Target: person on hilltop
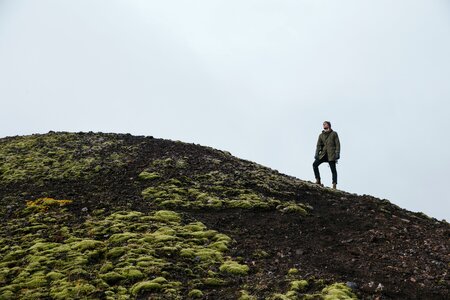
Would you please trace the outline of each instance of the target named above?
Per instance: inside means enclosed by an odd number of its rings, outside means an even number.
[[[328,162],[331,169],[332,175],[332,183],[333,189],[336,189],[337,181],[337,173],[336,166],[337,162],[340,157],[340,143],[339,138],[337,133],[331,129],[331,124],[328,120],[323,123],[323,130],[318,139],[316,149],[315,156],[315,160],[313,164],[313,168],[316,180],[316,184],[323,186],[321,182],[320,174],[319,169],[319,165],[325,162]]]

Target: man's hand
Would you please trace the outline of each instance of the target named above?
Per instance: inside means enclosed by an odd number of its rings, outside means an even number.
[[[336,153],[335,156],[336,161],[337,160],[340,159],[340,153]]]
[[[317,160],[319,160],[319,155],[317,154],[313,157]]]

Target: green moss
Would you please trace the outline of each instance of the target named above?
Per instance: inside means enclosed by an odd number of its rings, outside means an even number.
[[[153,282],[161,284],[167,283],[167,279],[166,278],[159,276],[161,277],[157,277],[151,281]]]
[[[126,220],[131,221],[136,220],[144,215],[143,213],[135,211],[118,211],[120,212],[116,212],[110,215],[110,218],[116,220]]]
[[[336,283],[326,287],[322,290],[323,299],[326,300],[348,300],[357,299],[356,295],[351,291],[351,289],[344,284],[342,283]]]
[[[308,285],[308,281],[304,280],[295,280],[290,283],[290,289],[294,291],[301,292],[305,290],[305,289]]]
[[[100,268],[100,273],[106,273],[114,269],[114,267],[112,263],[108,261],[104,263]]]
[[[14,299],[15,293],[9,290],[3,290],[5,291],[0,291],[0,300],[5,300]]]
[[[155,220],[166,222],[180,222],[181,218],[180,217],[176,212],[164,210],[162,210],[155,212],[154,215],[153,214]]]
[[[104,297],[117,299],[131,297],[131,288],[136,296],[147,293],[154,293],[156,298],[180,299],[182,291],[204,285],[217,286],[226,284],[212,270],[217,270],[224,259],[224,255],[231,240],[228,236],[207,228],[203,223],[195,222],[184,225],[180,215],[171,211],[158,211],[150,215],[131,211],[121,211],[108,215],[102,214],[89,216],[85,222],[80,224],[68,213],[50,210],[45,214],[52,218],[60,219],[64,216],[71,219],[71,226],[63,228],[58,225],[48,226],[35,232],[29,233],[27,238],[20,240],[21,247],[14,245],[19,239],[12,243],[8,240],[1,249],[4,258],[8,255],[12,260],[8,262],[0,262],[0,282],[20,298],[27,299],[31,295],[45,295],[54,299],[96,298],[100,292],[111,291]],[[36,227],[43,218],[37,212],[26,216],[26,223]],[[180,276],[175,274],[181,274],[184,283],[169,281],[161,277],[150,280],[153,276]],[[46,235],[56,231],[59,242],[50,242],[55,237]],[[16,228],[21,228],[23,223],[19,221]],[[21,290],[21,285],[28,286],[27,290]],[[0,288],[0,294],[7,290]],[[140,281],[150,283],[140,285]],[[16,235],[9,238],[15,240]],[[196,282],[192,286],[188,282]]]
[[[204,285],[209,286],[221,286],[225,284],[226,282],[224,280],[217,278],[207,278],[203,280]]]
[[[247,209],[254,208],[255,204],[255,202],[252,202],[248,200],[232,200],[228,202],[227,201],[227,206],[231,208],[240,208]]]
[[[138,283],[133,286],[130,291],[132,295],[138,295],[144,292],[150,292],[159,291],[162,289],[162,285],[156,282],[150,281],[144,281],[139,283]]]
[[[114,299],[114,295],[116,294],[112,291],[105,291],[104,294],[107,298],[108,299]]]
[[[52,180],[82,178],[85,179],[91,178],[104,169],[123,166],[130,157],[135,154],[135,149],[127,149],[123,147],[117,152],[112,152],[112,148],[116,149],[121,146],[121,140],[105,136],[98,137],[68,133],[52,133],[44,135],[35,135],[19,137],[0,143],[0,181],[9,182],[16,182],[28,180],[37,184],[41,184],[46,180]],[[80,151],[83,147],[87,147],[86,151]],[[106,156],[105,153],[111,153]]]
[[[210,198],[206,199],[206,203],[205,205],[206,207],[215,208],[220,208],[224,206],[224,201],[221,200],[215,197],[208,197]]]
[[[43,275],[34,275],[26,281],[23,285],[24,288],[28,288],[30,289],[39,287],[46,286],[48,282],[47,283],[47,278]]]
[[[245,265],[242,265],[234,261],[226,261],[220,266],[219,270],[222,272],[235,275],[247,275],[248,271],[249,271],[249,267]]]
[[[176,190],[177,188],[175,187],[178,187],[183,186],[182,182],[179,180],[175,178],[172,178],[167,181],[167,184]],[[184,194],[187,192],[184,190],[180,193]]]
[[[203,231],[200,231],[190,232],[189,235],[197,239],[204,239],[213,238],[217,233],[217,231],[211,230],[207,230]]]
[[[0,267],[0,283],[6,282],[7,278],[11,271],[10,269],[6,267],[2,267],[1,269]]]
[[[21,298],[24,299],[42,299],[48,297],[48,293],[42,288],[36,288],[32,290],[23,290],[22,293]]]
[[[172,226],[166,226],[166,224],[164,225],[160,225],[160,226],[153,234],[157,235],[158,234],[174,236],[177,232],[177,230]],[[174,226],[177,226],[177,224],[174,224]]]
[[[150,275],[152,274],[156,275],[160,275],[163,268],[164,268],[170,265],[170,263],[166,262],[163,260],[156,260],[156,259],[152,261],[140,261],[136,263],[137,267],[139,267],[146,275]]]
[[[139,179],[144,180],[153,180],[159,178],[160,178],[160,176],[159,174],[155,172],[151,172],[143,171],[138,176]]]
[[[216,241],[220,241],[228,243],[229,243],[233,240],[228,236],[227,235],[220,233],[218,233],[214,235],[213,240]]]
[[[197,289],[192,289],[194,290],[189,291],[188,296],[192,298],[201,298],[203,297],[203,293],[202,291]]]
[[[298,299],[298,295],[297,291],[296,291],[290,290],[292,291],[289,291],[285,294],[288,299]]]
[[[52,217],[47,217],[43,219],[43,222],[46,223],[56,223],[57,221],[57,219]]]
[[[106,252],[106,257],[112,259],[120,257],[126,253],[127,252],[127,248],[125,247],[115,247]]]
[[[261,249],[258,249],[253,252],[253,257],[258,258],[266,258],[270,256],[267,252]]]
[[[228,243],[222,241],[218,241],[218,242],[213,243],[207,247],[217,250],[218,250],[222,252],[228,251],[227,243],[228,245]]]
[[[159,243],[173,241],[177,240],[178,238],[172,235],[161,232],[154,232],[156,233],[148,234],[144,235],[143,241],[150,243]]]
[[[165,159],[158,159],[153,161],[151,165],[156,168],[165,168],[173,164],[173,159],[171,158],[167,158]]]
[[[156,251],[157,254],[161,256],[168,256],[177,255],[179,251],[180,250],[176,247],[166,246],[162,246],[164,247],[159,247]]]
[[[122,233],[114,234],[110,237],[108,241],[111,243],[119,244],[127,241],[138,236],[137,234],[128,232],[124,232],[126,233]]]
[[[144,198],[144,199],[161,197],[162,196],[167,195],[167,193],[156,188],[152,187],[149,187],[145,189],[141,193]]]
[[[100,275],[100,278],[107,282],[109,284],[115,284],[115,283],[120,281],[126,278],[122,275],[116,272],[108,272],[108,273]]]
[[[290,298],[286,295],[278,293],[274,294],[268,299],[273,300],[292,300],[292,298]]]
[[[276,207],[277,209],[278,210],[284,213],[296,213],[303,216],[308,214],[307,213],[307,212],[303,205],[298,204],[294,203],[286,203],[288,204],[283,204]]]
[[[205,207],[215,208],[218,208],[223,206],[223,201],[215,196],[209,193],[201,192],[197,189],[189,189],[189,194],[193,196],[193,197],[197,200],[189,204],[192,206]]]
[[[299,273],[299,270],[296,268],[291,268],[290,270],[289,268],[288,275],[295,275]]]
[[[80,280],[73,282],[63,280],[55,282],[50,291],[50,295],[55,299],[62,299],[60,300],[66,299],[85,298],[89,298],[90,295],[96,291],[95,287],[84,280]]]
[[[237,299],[240,300],[256,300],[257,298],[251,295],[245,290],[241,290],[240,292],[241,294],[239,298]]]
[[[222,260],[222,256],[221,252],[216,250],[203,248],[199,248],[201,249],[195,251],[195,257],[197,257],[203,261],[212,262],[220,261]]]
[[[46,276],[49,280],[55,281],[64,277],[65,277],[65,275],[59,272],[55,271],[53,271],[49,272]]]
[[[89,275],[88,271],[83,268],[80,264],[75,264],[75,267],[70,269],[69,273],[68,271],[68,276],[70,279],[74,279],[87,278]]]
[[[95,249],[100,247],[104,247],[104,243],[99,241],[86,239],[78,242],[75,242],[71,244],[71,248],[82,252],[88,250],[90,250]]]
[[[180,255],[181,257],[192,258],[196,256],[196,253],[194,249],[193,249],[187,248],[189,249],[181,249],[180,251]]]
[[[181,159],[177,159],[179,160],[176,160],[175,166],[178,168],[185,168],[189,165],[188,164],[185,160]]]
[[[351,291],[347,286],[341,283],[337,283],[324,287],[320,293],[310,294],[304,294],[304,292],[308,286],[308,281],[304,280],[295,280],[290,283],[290,290],[284,294],[278,293],[272,295],[269,299],[313,299],[336,300],[353,300],[358,298]],[[323,280],[317,280],[314,285],[316,288],[321,285],[323,285]]]
[[[40,198],[33,201],[26,201],[26,208],[24,209],[24,213],[42,212],[46,212],[52,209],[59,208],[69,205],[74,201],[70,200],[58,200],[51,198]]]
[[[190,232],[202,231],[206,229],[206,227],[203,223],[199,222],[194,222],[184,226],[183,229]]]
[[[152,204],[162,207],[173,208],[188,208],[192,209],[201,208],[209,208],[216,209],[224,207],[229,208],[252,209],[275,209],[278,205],[280,210],[286,213],[298,213],[302,215],[306,213],[306,208],[292,201],[288,202],[266,197],[261,194],[256,193],[248,189],[242,189],[238,184],[245,184],[238,181],[236,188],[219,186],[224,184],[225,180],[230,180],[229,176],[216,172],[194,176],[193,180],[180,180],[173,178],[160,183],[156,186],[152,186],[145,189],[142,193],[143,197],[152,201]],[[214,180],[216,176],[220,176],[220,181]]]
[[[26,253],[26,251],[22,250],[15,250],[17,251],[12,251],[8,253],[8,254],[4,256],[2,261],[6,262],[10,261],[14,261],[19,259],[23,257]]]

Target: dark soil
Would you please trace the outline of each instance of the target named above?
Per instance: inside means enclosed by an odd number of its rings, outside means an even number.
[[[286,291],[286,274],[290,268],[297,268],[304,279],[322,279],[328,282],[346,282],[355,287],[355,291],[361,299],[450,299],[450,253],[449,249],[450,227],[448,223],[402,209],[385,200],[322,188],[284,175],[278,175],[299,183],[285,186],[284,195],[286,199],[308,204],[313,208],[306,217],[269,210],[224,209],[182,210],[183,215],[188,219],[201,221],[210,228],[226,234],[234,239],[231,255],[241,258],[251,268],[248,276],[236,279],[237,283],[248,286],[248,291],[262,299],[277,291]],[[22,206],[24,200],[47,196],[62,199],[73,199],[78,201],[71,209],[82,220],[85,216],[81,208],[105,208],[112,211],[119,207],[142,211],[148,211],[154,209],[142,199],[141,192],[146,185],[136,180],[138,174],[144,170],[152,160],[167,157],[185,157],[189,163],[189,168],[173,171],[172,177],[181,176],[193,176],[198,173],[217,170],[217,166],[207,163],[203,157],[219,157],[222,161],[220,168],[221,172],[232,174],[243,165],[250,168],[252,163],[240,160],[213,149],[172,141],[127,135],[116,135],[127,145],[137,146],[138,150],[125,167],[103,171],[100,175],[88,180],[68,180],[50,181],[38,186],[31,182],[0,183],[0,196],[5,218],[14,218],[14,212]],[[209,290],[204,296],[208,299],[236,299],[239,294],[239,284]],[[278,191],[268,191],[244,178],[247,187],[270,196]],[[11,196],[23,202],[10,203]],[[264,250],[268,255],[256,255]]]

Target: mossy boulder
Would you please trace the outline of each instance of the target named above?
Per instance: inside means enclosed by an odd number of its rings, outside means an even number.
[[[306,280],[295,280],[290,283],[290,289],[294,291],[300,292],[304,291],[307,286],[308,288],[308,281]]]
[[[336,283],[325,287],[322,291],[322,295],[324,300],[353,300],[358,299],[356,295],[353,293],[351,289],[344,284],[342,283]]]
[[[99,275],[101,276],[99,277],[104,280],[109,284],[114,284],[126,278],[122,275],[116,272],[107,272],[109,273]]]
[[[189,291],[188,296],[191,298],[196,299],[201,298],[203,297],[203,293],[202,291],[197,289],[192,289],[194,290]]]
[[[159,291],[162,289],[162,285],[159,283],[152,281],[146,281],[138,283],[131,288],[131,294],[134,295],[138,295],[144,292],[150,292]]]
[[[234,261],[226,261],[219,267],[220,271],[228,274],[237,275],[247,275],[249,268],[247,265],[242,265]]]
[[[153,217],[154,217],[155,220],[166,222],[179,222],[181,219],[178,213],[171,211],[164,210],[160,210],[155,213]]]
[[[150,172],[144,171],[140,173],[138,177],[139,177],[140,180],[153,180],[159,178],[160,178],[160,176],[159,174],[155,172]]]

